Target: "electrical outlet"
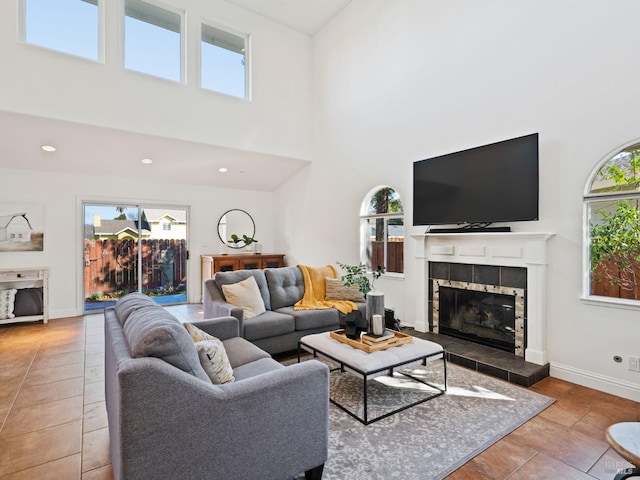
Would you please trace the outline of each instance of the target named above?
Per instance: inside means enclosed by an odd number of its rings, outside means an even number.
[[[629,356],[629,370],[636,371],[640,372],[640,357],[634,356]]]

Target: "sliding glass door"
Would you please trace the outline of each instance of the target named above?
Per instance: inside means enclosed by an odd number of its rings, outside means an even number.
[[[84,311],[101,310],[112,305],[122,296],[131,292],[142,292],[162,304],[187,303],[187,265],[188,253],[187,242],[188,210],[183,207],[161,207],[140,205],[83,203],[84,231],[83,239],[84,263]]]

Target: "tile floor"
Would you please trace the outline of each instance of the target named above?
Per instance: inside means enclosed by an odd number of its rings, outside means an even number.
[[[0,480],[40,479],[71,480],[109,480],[113,478],[108,456],[108,434],[104,398],[104,343],[102,314],[51,320],[46,326],[41,323],[2,325],[0,331]],[[640,420],[640,404],[556,379],[546,378],[530,388],[556,398],[556,403],[533,419],[495,444],[449,476],[448,480],[497,479],[613,479],[616,469],[629,466],[610,449],[604,439],[604,430],[611,422]],[[177,316],[185,320],[202,318],[202,305],[195,304],[167,307]]]

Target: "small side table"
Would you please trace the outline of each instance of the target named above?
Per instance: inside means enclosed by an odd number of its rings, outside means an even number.
[[[624,480],[633,477],[640,477],[640,422],[623,422],[609,426],[606,431],[606,440],[610,445],[620,456],[633,465],[636,468],[628,468],[621,471],[614,477],[614,480]]]

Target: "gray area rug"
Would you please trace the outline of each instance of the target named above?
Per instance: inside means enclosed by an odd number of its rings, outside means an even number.
[[[444,478],[472,458],[552,404],[554,400],[526,389],[470,370],[453,364],[448,364],[448,393],[366,426],[351,417],[332,404],[330,410],[329,457],[322,476],[324,480],[418,479],[423,480]],[[434,390],[397,374],[393,377],[379,377],[369,383],[369,414],[371,418],[417,400],[421,396],[433,396]],[[351,409],[362,413],[362,381],[347,373],[331,372],[331,396]],[[442,385],[442,361],[436,361],[429,365],[411,370],[411,374],[422,377],[434,385]]]

